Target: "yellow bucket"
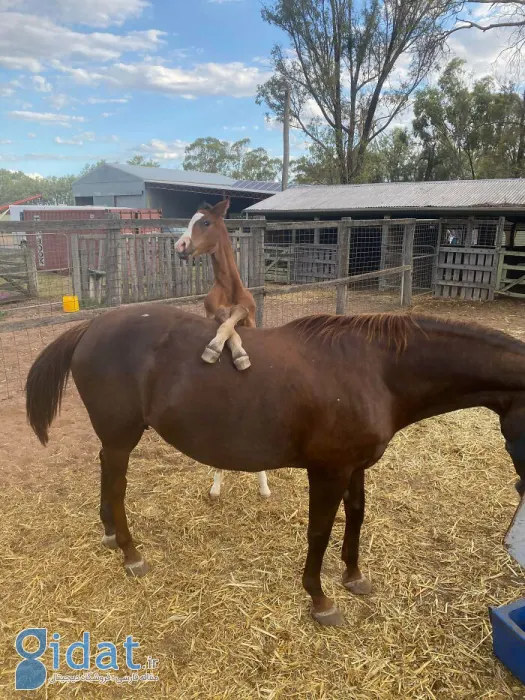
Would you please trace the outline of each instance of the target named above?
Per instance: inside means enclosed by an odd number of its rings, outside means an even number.
[[[79,312],[79,301],[76,295],[70,296],[63,296],[63,308],[64,312]]]

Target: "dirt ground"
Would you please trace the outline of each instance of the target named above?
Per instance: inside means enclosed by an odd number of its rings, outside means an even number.
[[[129,688],[82,683],[69,686],[51,685],[26,697],[45,698],[310,698],[332,700],[376,698],[525,698],[525,689],[492,657],[488,608],[523,596],[525,573],[507,557],[501,542],[517,502],[512,486],[515,476],[505,453],[495,418],[485,410],[459,413],[423,422],[399,434],[367,482],[368,508],[362,545],[364,565],[374,584],[374,593],[367,599],[352,598],[340,587],[338,552],[343,532],[340,516],[326,560],[324,581],[347,617],[346,629],[320,630],[309,619],[307,599],[299,582],[305,551],[307,500],[305,476],[284,469],[269,476],[272,497],[268,503],[259,501],[253,475],[227,475],[220,502],[212,505],[207,497],[212,472],[168,447],[156,436],[148,433],[131,458],[127,514],[153,568],[141,581],[126,578],[118,554],[103,549],[100,543],[98,442],[74,388],[70,388],[47,449],[40,446],[26,424],[22,393],[0,402],[0,544],[4,556],[0,576],[0,699],[27,696],[14,691],[13,678],[18,658],[13,647],[16,634],[26,626],[45,626],[71,643],[89,629],[98,640],[122,641],[128,633],[140,640],[144,653],[159,659],[159,682],[138,684]],[[525,339],[525,303],[508,299],[486,303],[439,301],[417,298],[414,312],[477,321]],[[57,328],[27,331],[27,361],[16,360],[21,378],[36,350],[57,335]],[[1,337],[4,353],[9,354],[9,336]]]

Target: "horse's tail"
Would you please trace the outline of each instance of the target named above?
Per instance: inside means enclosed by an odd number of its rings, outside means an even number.
[[[26,383],[26,412],[29,423],[42,444],[46,445],[48,441],[48,429],[59,411],[66,386],[75,349],[91,322],[90,320],[81,323],[63,333],[43,350],[34,362],[29,371]]]

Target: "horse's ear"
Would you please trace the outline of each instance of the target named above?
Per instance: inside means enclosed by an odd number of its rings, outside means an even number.
[[[230,199],[226,198],[220,202],[215,205],[211,210],[214,215],[219,216],[223,218],[225,217],[228,211],[230,204]]]
[[[198,210],[200,211],[202,210],[207,211],[211,211],[213,207],[212,206],[212,205],[206,202],[203,202],[199,205]]]

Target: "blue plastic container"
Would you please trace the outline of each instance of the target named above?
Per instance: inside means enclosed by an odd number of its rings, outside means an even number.
[[[493,631],[493,650],[496,657],[525,685],[525,599],[521,599],[509,605],[489,608],[490,619]]]

